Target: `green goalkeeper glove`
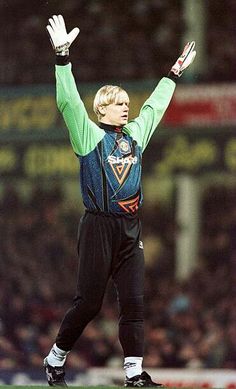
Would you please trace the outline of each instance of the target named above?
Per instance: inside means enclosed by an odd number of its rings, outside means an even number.
[[[78,27],[76,27],[69,33],[67,33],[65,24],[64,19],[62,15],[54,15],[49,19],[49,23],[46,27],[50,37],[50,40],[55,51],[57,55],[68,55],[69,53],[69,48],[72,43],[76,38],[80,31]]]
[[[196,51],[194,50],[195,44],[194,40],[190,43],[189,41],[186,45],[183,51],[183,52],[174,65],[172,66],[171,71],[172,72],[177,76],[180,77],[185,69],[192,63],[196,55]]]

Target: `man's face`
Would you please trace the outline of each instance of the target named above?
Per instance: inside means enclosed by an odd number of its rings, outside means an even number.
[[[119,95],[116,102],[110,104],[105,106],[101,107],[101,111],[103,115],[102,121],[103,123],[118,126],[122,126],[126,124],[127,124],[128,120],[129,104],[129,99],[128,94],[124,91],[122,91]]]

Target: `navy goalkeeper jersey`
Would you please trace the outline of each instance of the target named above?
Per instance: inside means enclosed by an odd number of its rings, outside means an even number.
[[[164,76],[151,95],[142,106],[139,116],[131,121],[121,129],[105,124],[99,126],[89,119],[87,112],[78,92],[71,68],[71,63],[63,66],[56,65],[57,104],[63,116],[68,129],[73,150],[80,160],[80,183],[83,200],[86,209],[117,214],[135,214],[142,203],[141,177],[142,155],[153,133],[164,114],[171,100],[175,87],[175,82]]]
[[[141,148],[133,138],[119,130],[114,126],[102,124],[99,126],[105,130],[104,136],[93,151],[84,156],[79,156],[80,162],[80,181],[84,204],[87,209],[95,209],[115,213],[126,212],[131,213],[136,212],[142,201],[141,184],[141,156],[142,158]]]

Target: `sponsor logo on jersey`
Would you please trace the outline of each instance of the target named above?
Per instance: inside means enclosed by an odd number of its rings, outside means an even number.
[[[123,164],[121,165],[128,164],[135,164],[139,161],[138,160],[137,156],[133,157],[131,155],[126,157],[121,157],[109,155],[108,157],[108,161],[109,163],[114,165],[115,164]]]
[[[121,157],[112,155],[108,155],[108,163],[109,163],[116,178],[119,184],[122,185],[126,179],[127,179],[132,166],[136,164],[137,164],[138,160],[137,156],[132,157],[134,156],[131,155],[126,157]]]

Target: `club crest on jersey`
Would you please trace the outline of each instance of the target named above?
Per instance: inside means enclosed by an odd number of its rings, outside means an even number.
[[[119,149],[122,154],[129,154],[131,151],[131,149],[128,141],[127,140],[122,138],[123,139],[117,140],[117,144]]]

